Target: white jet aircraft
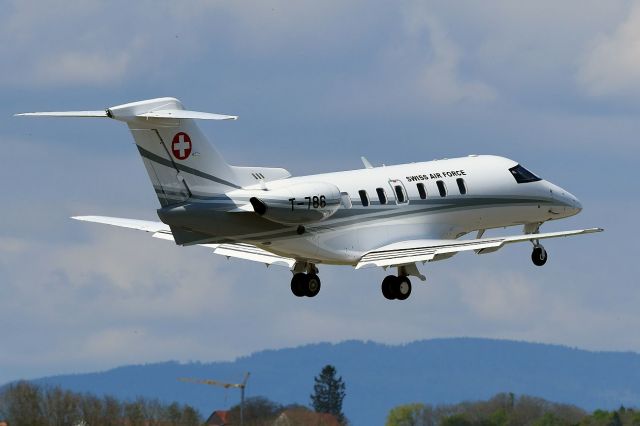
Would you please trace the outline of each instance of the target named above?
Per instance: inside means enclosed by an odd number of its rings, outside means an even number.
[[[324,264],[397,268],[397,274],[387,276],[382,282],[382,294],[388,299],[406,300],[411,292],[410,275],[425,281],[416,264],[451,258],[461,251],[473,251],[478,254],[491,253],[510,243],[530,241],[533,245],[532,262],[539,266],[546,264],[547,252],[539,242],[543,239],[599,232],[600,228],[540,233],[539,228],[546,221],[565,218],[579,213],[582,207],[578,199],[567,191],[538,177],[516,162],[502,157],[485,155],[390,166],[374,167],[363,157],[364,169],[296,177],[280,168],[230,166],[196,126],[195,120],[236,120],[236,116],[187,111],[176,98],[159,98],[120,105],[99,111],[43,112],[16,115],[71,117],[103,117],[125,122],[129,127],[161,205],[157,212],[161,222],[98,216],[79,216],[74,219],[146,231],[155,237],[174,241],[178,245],[201,245],[220,255],[285,266],[292,270],[291,290],[295,296],[315,297],[321,288],[317,265]],[[522,224],[524,232],[520,235],[483,238],[485,230]],[[473,239],[459,239],[472,232],[478,233]]]

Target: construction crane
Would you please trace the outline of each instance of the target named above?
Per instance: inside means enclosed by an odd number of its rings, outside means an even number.
[[[184,382],[203,384],[222,387],[226,389],[233,388],[239,388],[241,392],[240,415],[240,425],[243,426],[244,424],[244,407],[245,391],[246,385],[250,375],[247,371],[242,382],[238,384],[221,382],[216,380],[208,379],[181,378],[177,380]]]

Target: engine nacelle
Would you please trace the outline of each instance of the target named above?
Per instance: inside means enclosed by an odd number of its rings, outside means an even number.
[[[334,184],[318,182],[320,183],[301,183],[266,191],[258,196],[250,197],[250,202],[255,212],[266,219],[282,224],[293,225],[303,225],[322,221],[333,215],[341,206],[341,194],[338,188]]]

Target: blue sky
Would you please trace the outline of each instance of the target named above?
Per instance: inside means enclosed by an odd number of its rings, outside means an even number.
[[[631,1],[499,2],[269,1],[75,2],[2,1],[0,24],[0,135],[3,151],[0,173],[5,185],[0,231],[0,382],[67,372],[92,371],[124,364],[169,360],[226,360],[258,350],[322,341],[358,339],[397,343],[432,337],[479,336],[565,344],[589,349],[640,351],[640,326],[637,248],[637,170],[640,100],[640,6]],[[71,221],[71,215],[96,214],[155,220],[157,201],[127,129],[119,123],[103,120],[61,120],[12,118],[15,111],[95,109],[157,96],[178,96],[190,109],[240,115],[238,122],[202,123],[203,129],[232,164],[286,167],[295,175],[360,167],[360,155],[379,165],[481,153],[509,156],[580,197],[585,209],[579,216],[543,227],[547,230],[602,226],[606,233],[547,243],[551,261],[542,269],[532,266],[528,245],[512,246],[490,256],[463,255],[422,267],[428,284],[415,283],[413,296],[405,303],[387,303],[378,290],[384,271],[322,267],[323,290],[317,298],[300,300],[289,294],[290,271],[214,256],[204,248],[182,248],[133,232]]]

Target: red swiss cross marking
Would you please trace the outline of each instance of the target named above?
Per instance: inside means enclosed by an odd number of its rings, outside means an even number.
[[[175,158],[179,160],[184,160],[190,156],[192,148],[192,144],[189,135],[183,132],[179,132],[173,137],[172,144],[172,151]]]

